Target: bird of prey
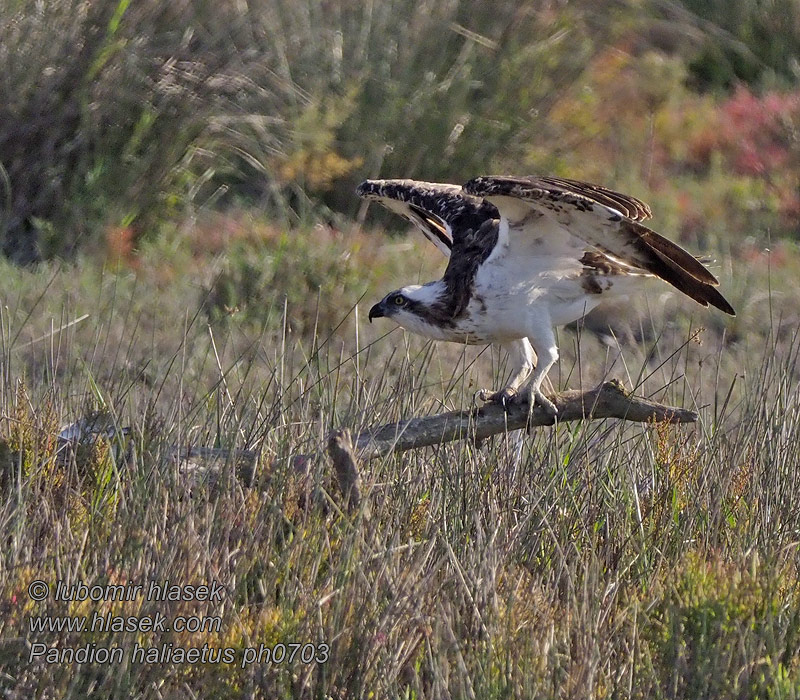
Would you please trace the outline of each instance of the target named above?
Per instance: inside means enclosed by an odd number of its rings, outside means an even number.
[[[646,277],[659,277],[704,306],[711,305],[733,316],[735,310],[717,290],[718,281],[692,254],[640,223],[652,215],[647,203],[595,184],[562,178],[491,176],[475,178],[462,186],[406,180],[366,180],[357,189],[358,196],[378,202],[413,222],[450,260],[441,279],[422,285],[408,285],[390,293],[370,309],[369,320],[385,316],[410,331],[432,339],[472,344],[498,343],[508,351],[513,361],[513,373],[506,387],[484,399],[506,403],[520,396],[555,418],[557,408],[541,391],[542,381],[559,357],[553,328],[578,320],[604,300],[634,294]]]

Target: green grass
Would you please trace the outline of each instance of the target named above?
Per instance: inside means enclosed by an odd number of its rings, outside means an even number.
[[[648,295],[639,332],[647,339],[624,347],[621,357],[588,333],[559,332],[564,357],[551,379],[559,387],[591,386],[605,376],[618,377],[642,395],[700,410],[698,425],[682,428],[597,421],[498,437],[478,446],[459,442],[361,464],[366,510],[346,515],[327,460],[312,457],[308,479],[289,468],[291,455],[319,453],[331,428],[363,426],[470,405],[475,389],[501,381],[505,359],[491,352],[434,344],[364,321],[365,306],[401,282],[430,277],[437,262],[421,241],[300,232],[284,238],[255,222],[226,261],[197,252],[203,234],[164,236],[137,256],[135,268],[102,266],[94,259],[24,271],[4,264],[1,277],[0,512],[4,544],[0,558],[0,686],[9,697],[228,698],[476,697],[795,698],[800,688],[800,590],[796,552],[800,522],[797,338],[789,283],[793,260],[771,273],[776,292],[757,307],[744,306],[747,290],[768,282],[754,266],[738,284],[723,274],[723,287],[743,313],[727,326],[702,309]],[[25,590],[35,579],[99,584],[169,580],[181,584],[224,583],[223,602],[32,602]],[[220,615],[219,632],[30,633],[31,615],[90,615],[94,610],[124,615]],[[252,488],[237,481],[230,464],[213,483],[188,477],[186,465],[166,456],[173,443],[263,450]],[[132,451],[105,439],[64,459],[55,453],[58,428],[99,410],[118,426],[131,426]],[[28,663],[28,641],[59,648],[89,644],[126,649],[123,666]],[[326,643],[330,649],[326,664],[256,664],[240,669],[242,649],[281,642]],[[233,648],[236,664],[131,663],[129,654],[135,645]],[[343,260],[330,268],[318,294],[309,293],[308,258]],[[231,282],[227,313],[209,313],[209,300],[224,278]],[[263,283],[251,289],[240,272],[260,258]],[[431,261],[417,271],[406,268],[411,255]]]

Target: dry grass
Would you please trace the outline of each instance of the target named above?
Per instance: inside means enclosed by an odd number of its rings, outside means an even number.
[[[511,434],[477,446],[461,443],[373,461],[362,469],[366,511],[345,515],[326,463],[310,465],[317,496],[290,470],[288,456],[317,451],[332,427],[353,427],[469,405],[474,390],[505,372],[498,355],[422,341],[364,323],[363,307],[410,273],[399,271],[415,243],[398,240],[380,249],[383,266],[348,240],[328,239],[328,255],[355,249],[356,264],[374,261],[350,303],[366,292],[360,315],[341,307],[338,319],[292,329],[293,318],[316,316],[304,287],[274,289],[274,299],[257,299],[262,315],[241,308],[208,326],[203,304],[219,267],[192,256],[182,238],[142,251],[138,271],[102,272],[92,264],[27,272],[4,267],[0,395],[3,553],[0,559],[0,685],[7,697],[286,697],[651,697],[789,698],[797,695],[800,612],[796,549],[800,527],[797,401],[797,337],[779,318],[789,301],[777,294],[767,301],[772,314],[743,310],[751,332],[731,343],[702,310],[681,307],[710,326],[698,334],[687,316],[666,309],[644,316],[654,333],[618,354],[587,333],[560,332],[564,357],[553,383],[574,388],[613,375],[658,400],[699,409],[702,420],[692,429],[601,421],[542,430],[531,438]],[[132,602],[99,604],[30,600],[25,589],[33,579],[101,584],[168,580],[182,584],[222,581],[227,591],[221,603]],[[237,663],[126,663],[121,666],[28,663],[28,643],[40,640],[56,648],[93,644],[131,649],[136,645],[232,648]],[[200,633],[30,633],[30,615],[87,615],[93,610],[128,615],[219,615],[220,631]],[[264,449],[264,458],[252,489],[229,474],[215,485],[192,482],[164,454],[171,443]],[[129,459],[114,460],[115,440],[103,441],[65,461],[55,454],[58,427],[99,409],[132,432]],[[255,664],[239,668],[243,648],[280,642],[327,643],[327,664]],[[253,245],[279,249],[280,240],[256,236]]]
[[[738,0],[731,16],[751,19],[722,34],[672,3],[562,3],[304,0],[249,2],[92,0],[11,1],[0,5],[0,201],[0,248],[20,262],[50,260],[25,271],[0,260],[0,691],[5,698],[797,698],[800,694],[798,326],[800,255],[792,241],[770,242],[777,199],[768,182],[795,183],[792,165],[738,179],[723,161],[750,145],[732,138],[700,172],[681,149],[706,139],[719,99],[695,99],[682,76],[701,70],[696,42],[703,35],[736,53],[762,42],[747,27],[773,27],[756,0]],[[329,432],[469,406],[476,390],[502,381],[505,359],[490,351],[431,344],[364,320],[367,306],[397,285],[432,279],[441,262],[420,242],[348,230],[367,213],[351,192],[356,181],[377,174],[463,181],[482,172],[547,168],[573,177],[597,169],[615,186],[652,187],[660,228],[673,237],[728,249],[716,271],[739,314],[733,321],[662,295],[656,287],[610,318],[616,338],[597,339],[588,325],[560,332],[561,363],[550,375],[554,386],[577,388],[615,377],[644,396],[699,411],[697,426],[682,428],[598,421],[427,449],[363,464],[364,508],[347,514],[324,460],[311,460],[308,479],[299,478],[290,457],[319,452]],[[27,588],[36,579],[72,584],[223,583],[222,601],[33,602]],[[219,616],[220,628],[212,631],[33,632],[32,618],[93,614]],[[257,477],[246,486],[229,463],[215,483],[191,479],[169,454],[174,444],[262,450]],[[295,642],[327,645],[326,663],[241,663],[246,648]],[[90,644],[124,649],[123,664],[30,662],[32,642],[57,650]],[[136,662],[135,646],[232,649],[234,663]],[[93,415],[116,431],[69,453],[58,449],[60,428]],[[771,66],[782,75],[793,71],[792,30],[784,21]],[[788,121],[763,151],[794,158],[796,141]],[[664,97],[665,125],[654,118],[656,108],[626,95]],[[270,212],[268,224],[240,210]],[[653,137],[666,125],[663,149]]]

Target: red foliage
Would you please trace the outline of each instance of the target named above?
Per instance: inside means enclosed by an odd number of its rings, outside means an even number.
[[[139,261],[136,248],[137,238],[137,234],[132,226],[114,226],[107,229],[105,239],[107,257],[113,262],[119,264],[123,264],[135,269],[139,266]]]
[[[635,53],[623,41],[596,56],[577,85],[565,91],[554,104],[530,158],[535,166],[548,158],[564,174],[601,181],[609,172],[636,173],[653,195],[679,196],[675,203],[683,236],[691,237],[706,229],[710,218],[719,223],[719,228],[748,235],[756,217],[775,232],[797,234],[800,215],[800,90],[755,94],[743,85],[724,98],[694,93],[687,86],[681,64],[676,58],[654,52]]]
[[[779,94],[772,92],[758,98],[745,87],[740,86],[733,95],[721,104],[718,137],[720,146],[729,156],[731,166],[738,174],[757,175],[785,168],[792,157],[792,126],[800,121],[800,93]]]
[[[703,128],[689,135],[689,157],[694,164],[707,167],[714,152],[721,153],[728,168],[740,175],[759,176],[779,171],[789,166],[794,156],[794,130],[800,123],[800,92],[784,93],[769,92],[760,97],[755,95],[745,86],[739,86],[733,94],[719,104]]]

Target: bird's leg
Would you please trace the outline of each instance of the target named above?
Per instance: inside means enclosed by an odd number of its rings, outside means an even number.
[[[537,404],[550,416],[555,417],[558,412],[554,403],[544,396],[541,390],[542,383],[548,372],[559,357],[554,335],[551,330],[542,337],[533,340],[532,344],[538,358],[538,364],[532,374],[525,388],[531,412]]]
[[[499,403],[504,405],[518,396],[519,388],[529,376],[534,367],[534,354],[530,343],[526,337],[515,341],[500,344],[509,354],[514,366],[513,374],[506,386],[502,390],[491,393],[483,389],[479,395],[480,399],[486,402]]]

